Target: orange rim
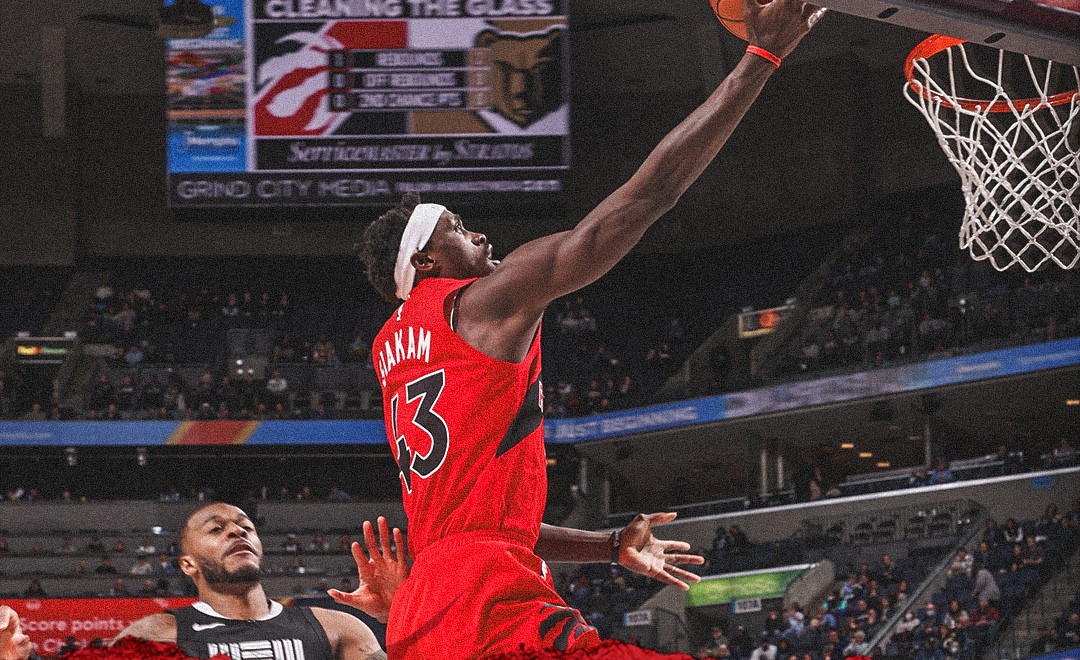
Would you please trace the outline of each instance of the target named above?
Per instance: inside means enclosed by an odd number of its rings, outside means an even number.
[[[986,111],[994,113],[1011,112],[1014,107],[1037,106],[1041,105],[1058,106],[1068,102],[1078,94],[1077,89],[1048,96],[1045,101],[1037,97],[1012,101],[991,101],[948,96],[931,92],[914,78],[914,64],[916,60],[927,59],[952,47],[965,43],[965,40],[942,35],[932,35],[915,46],[906,59],[904,69],[905,76],[915,92],[928,101],[941,103],[951,107],[959,107],[972,112]]]

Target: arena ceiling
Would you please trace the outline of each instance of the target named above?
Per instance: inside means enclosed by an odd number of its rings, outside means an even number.
[[[725,60],[715,57],[719,47],[730,61],[740,52],[739,42],[724,31],[714,18],[707,0],[679,0],[659,4],[648,0],[571,0],[572,32],[581,36],[572,40],[574,61],[603,62],[604,67],[575,70],[575,92],[596,95],[632,90],[648,94],[715,84],[726,74]],[[161,40],[147,30],[80,20],[87,15],[114,15],[154,21],[160,4],[153,0],[77,0],[37,1],[1,0],[3,18],[0,27],[4,57],[0,62],[0,83],[36,81],[40,76],[43,25],[65,29],[71,64],[80,89],[90,93],[163,95],[164,50]],[[873,67],[898,66],[919,36],[915,31],[835,13],[816,28],[814,38],[807,41],[790,60],[790,66],[845,54]]]

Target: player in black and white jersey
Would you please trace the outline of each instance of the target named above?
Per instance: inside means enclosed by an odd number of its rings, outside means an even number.
[[[175,643],[190,657],[206,658],[222,653],[235,660],[359,660],[387,657],[370,629],[362,621],[344,612],[314,607],[284,607],[267,599],[260,581],[263,548],[252,522],[240,508],[216,502],[194,511],[184,524],[179,537],[180,568],[196,584],[199,600],[194,605],[139,619],[118,635]],[[378,620],[385,621],[393,593],[407,573],[400,530],[393,530],[398,552],[391,553],[385,519],[379,519],[381,545],[377,552],[370,523],[365,523],[365,538],[373,555],[367,559],[356,543],[352,551],[360,570],[361,586],[348,599]]]

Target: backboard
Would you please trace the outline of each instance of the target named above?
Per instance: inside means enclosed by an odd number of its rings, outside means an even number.
[[[1080,65],[1080,13],[1029,0],[895,0],[888,2],[877,0],[811,0],[833,10],[937,34],[941,34],[1066,64]]]

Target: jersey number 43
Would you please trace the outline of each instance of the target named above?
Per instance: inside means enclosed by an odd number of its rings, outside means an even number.
[[[398,424],[400,392],[394,394],[391,401],[391,424],[397,452],[397,462],[402,482],[407,492],[412,493],[412,474],[425,478],[429,477],[441,467],[447,455],[449,447],[449,432],[446,421],[433,409],[445,386],[445,372],[441,369],[410,382],[404,388],[406,405],[419,400],[416,410],[406,427]],[[430,449],[423,455],[414,450],[419,438],[415,429],[419,429],[430,438]]]

